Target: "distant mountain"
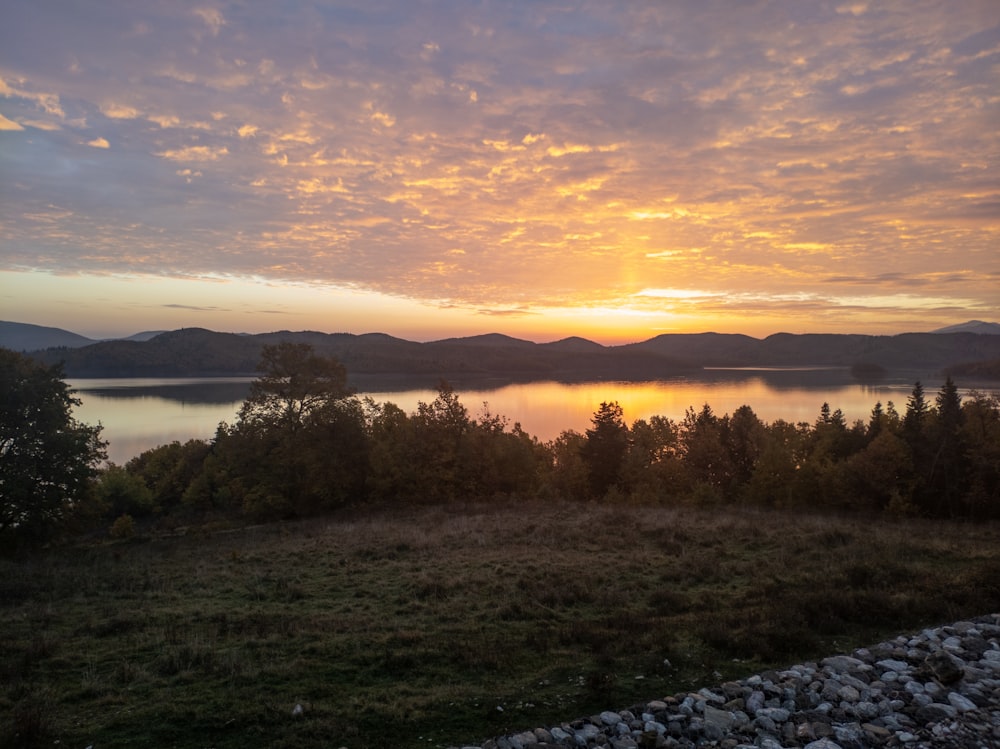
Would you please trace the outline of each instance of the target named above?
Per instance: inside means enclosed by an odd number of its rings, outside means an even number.
[[[62,329],[15,322],[0,321],[0,347],[20,352],[32,351],[52,347],[76,348],[94,344],[95,340]]]
[[[101,342],[63,329],[15,322],[0,322],[0,346],[22,352],[38,351],[49,348],[78,348]],[[167,331],[143,331],[125,338],[111,340],[145,342]]]
[[[541,344],[496,334],[418,343],[386,335],[281,331],[257,335],[222,333],[196,328],[165,332],[145,340],[102,341],[75,347],[52,348],[31,354],[48,364],[62,362],[68,377],[123,377],[253,375],[263,346],[284,341],[310,344],[319,355],[336,357],[352,376],[383,375],[455,379],[483,376],[525,380],[567,380],[604,379],[647,380],[696,375],[704,368],[796,367],[841,367],[863,380],[872,373],[885,374],[902,371],[937,372],[960,366],[989,378],[992,367],[978,365],[1000,360],[1000,336],[967,333],[916,333],[888,336],[805,334],[776,334],[761,340],[743,335],[709,333],[662,335],[642,342],[620,346],[605,346],[577,337]]]
[[[148,331],[140,332],[123,339],[119,339],[117,340],[136,341],[143,342],[151,339],[159,335],[169,331],[160,330],[158,331]]]
[[[584,338],[575,336],[548,343],[542,345],[554,350],[573,352],[585,352],[592,353],[604,349],[602,345]]]
[[[284,341],[310,344],[319,355],[336,357],[352,375],[416,375],[429,377],[498,376],[515,379],[643,378],[652,379],[674,376],[692,371],[692,365],[681,365],[671,357],[653,351],[625,351],[593,344],[556,346],[540,344],[496,334],[418,343],[379,334],[356,335],[344,333],[327,334],[313,331],[283,331],[254,335],[240,335],[193,328],[162,333],[146,341],[104,341],[78,348],[54,348],[32,353],[35,358],[50,364],[61,362],[68,377],[214,376],[221,375],[253,375],[263,346]]]
[[[778,333],[761,340],[746,336],[706,333],[665,335],[624,347],[643,350],[652,350],[688,364],[706,367],[759,367],[832,366],[853,367],[861,371],[876,367],[886,370],[913,370],[936,371],[965,362],[977,362],[1000,357],[1000,338],[969,333],[910,333],[891,336],[877,336],[834,334],[801,334]]]
[[[536,344],[530,341],[514,338],[506,335],[495,333],[459,338],[450,338],[432,342],[433,345],[453,345],[495,347],[499,346],[506,347],[534,347]]]
[[[960,333],[964,332],[969,333],[995,335],[1000,335],[1000,323],[985,322],[977,320],[973,320],[965,323],[950,326],[931,331],[936,334],[949,333]]]

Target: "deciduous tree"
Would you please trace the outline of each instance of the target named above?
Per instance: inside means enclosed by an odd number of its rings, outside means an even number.
[[[81,402],[73,396],[58,367],[46,367],[23,355],[6,349],[0,349],[0,539],[9,538],[6,543],[39,541],[48,538],[90,497],[98,465],[106,457],[105,444],[100,438],[101,427],[84,424],[73,418],[72,409]]]
[[[234,496],[250,514],[264,518],[308,515],[359,498],[367,471],[362,408],[346,384],[346,371],[337,360],[316,355],[310,345],[285,343],[263,348],[260,365],[261,377],[254,381],[234,427],[220,430],[216,446],[232,479],[228,484]]]

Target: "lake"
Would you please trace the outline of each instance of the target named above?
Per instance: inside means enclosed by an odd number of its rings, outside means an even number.
[[[584,431],[601,402],[619,401],[628,424],[658,414],[680,422],[689,406],[698,409],[707,402],[720,417],[748,404],[763,421],[815,422],[823,403],[842,410],[849,422],[868,417],[875,403],[893,401],[902,414],[915,379],[921,379],[927,398],[931,401],[944,380],[924,372],[863,385],[854,380],[846,368],[784,368],[776,369],[707,369],[700,378],[637,382],[516,382],[476,379],[451,381],[472,418],[481,415],[486,402],[491,412],[520,423],[526,432],[548,442],[566,430]],[[82,403],[74,412],[77,419],[90,424],[102,423],[110,460],[120,464],[150,448],[176,440],[182,442],[192,438],[211,439],[220,421],[233,422],[253,378],[68,379]],[[393,402],[409,414],[415,411],[419,402],[430,402],[438,395],[434,383],[410,378],[367,377],[351,380],[361,395],[379,402]],[[992,392],[996,383],[979,389]]]

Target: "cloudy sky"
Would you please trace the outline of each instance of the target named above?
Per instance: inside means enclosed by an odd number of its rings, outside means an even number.
[[[175,0],[12,0],[4,5],[0,27],[0,317],[105,336],[194,325],[235,332],[292,329],[388,333],[421,340],[494,331],[542,341],[578,334],[608,343],[647,338],[662,332],[902,332],[1000,316],[1000,13],[996,0],[809,1],[397,0],[186,2]]]

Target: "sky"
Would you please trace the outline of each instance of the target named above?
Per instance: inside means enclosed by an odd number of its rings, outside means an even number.
[[[384,332],[417,341],[496,332],[542,342],[575,335],[614,344],[675,332],[890,334],[933,329],[973,319],[1000,321],[1000,7],[995,0],[671,1],[399,0],[184,2],[180,0],[8,0],[0,17],[0,319],[61,327],[95,338],[195,326],[224,331]]]

